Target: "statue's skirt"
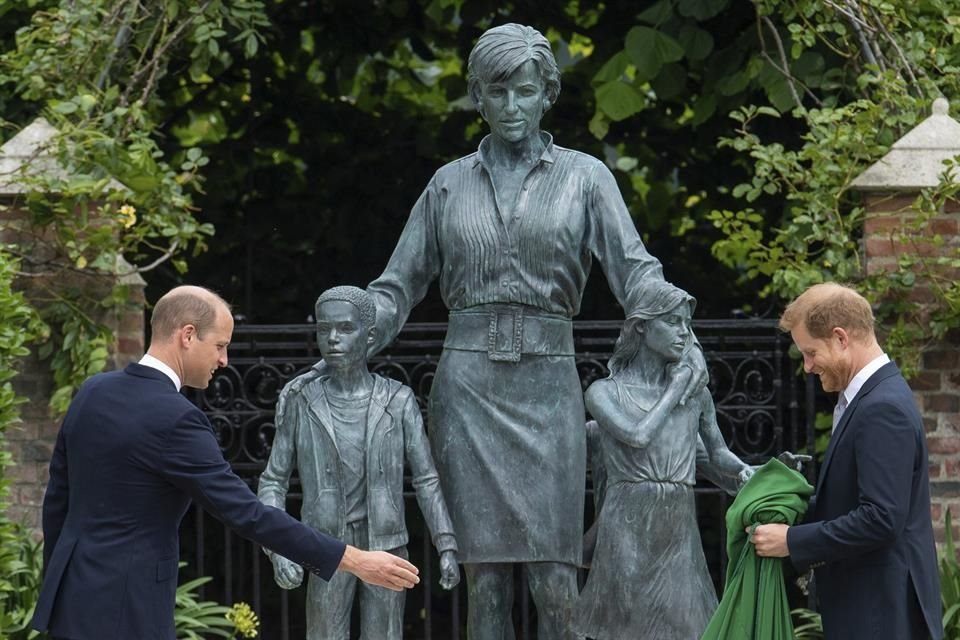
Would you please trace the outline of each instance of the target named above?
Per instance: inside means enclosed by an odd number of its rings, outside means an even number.
[[[586,453],[585,419],[582,390],[573,356],[523,354],[519,362],[492,361],[486,352],[445,349],[439,362],[429,401],[428,434],[458,542],[461,563],[550,561],[580,564],[582,546]]]

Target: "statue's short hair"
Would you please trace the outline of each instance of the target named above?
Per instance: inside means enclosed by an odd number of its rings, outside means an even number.
[[[189,285],[176,287],[165,294],[155,303],[151,318],[151,335],[157,339],[165,339],[185,325],[192,324],[201,338],[216,322],[218,309],[231,313],[230,305],[217,294],[203,287]]]
[[[548,40],[538,31],[532,27],[511,23],[489,29],[480,36],[468,57],[467,76],[469,94],[475,105],[479,110],[483,84],[503,81],[528,61],[533,61],[537,67],[544,83],[546,96],[548,101],[544,111],[555,103],[560,93],[560,72]]]
[[[340,301],[350,303],[359,310],[361,323],[367,328],[374,327],[376,322],[376,307],[373,297],[369,292],[354,286],[337,286],[326,290],[318,298],[315,306],[316,316],[319,321],[321,303],[331,301]]]
[[[801,325],[805,327],[810,336],[816,339],[828,338],[834,328],[842,328],[852,336],[860,338],[874,335],[875,319],[869,302],[850,286],[831,282],[813,285],[807,289],[787,306],[779,322],[780,329],[788,332]]]

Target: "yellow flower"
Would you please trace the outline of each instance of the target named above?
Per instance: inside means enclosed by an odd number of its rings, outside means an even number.
[[[123,226],[126,228],[132,227],[137,221],[136,208],[131,205],[126,204],[120,207],[119,212]]]
[[[80,255],[75,262],[77,269],[84,269],[88,263],[87,259],[82,255]]]
[[[259,620],[248,604],[244,602],[238,602],[233,605],[230,611],[225,614],[228,621],[232,623],[235,628],[235,632],[246,638],[255,638],[258,632]]]

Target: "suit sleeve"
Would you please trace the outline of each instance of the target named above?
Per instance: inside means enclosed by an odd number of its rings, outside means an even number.
[[[404,388],[400,393],[400,397],[404,399],[403,410],[403,418],[405,457],[412,474],[412,482],[419,506],[431,533],[435,548],[441,553],[448,550],[457,551],[457,545],[452,525],[424,429],[421,414],[413,393]]]
[[[44,543],[43,553],[44,567],[48,566],[51,555],[55,547],[67,515],[69,500],[69,495],[67,461],[64,431],[62,427],[58,434],[49,467],[49,478],[42,506],[42,524]]]
[[[853,449],[858,496],[856,508],[834,519],[792,526],[788,531],[788,546],[792,562],[802,570],[816,563],[850,559],[890,543],[902,533],[908,517],[913,474],[918,448],[916,427],[900,407],[888,401],[858,405],[856,415],[851,418],[846,435],[854,438]],[[845,464],[844,460],[835,459],[832,464]]]
[[[206,510],[240,535],[261,545],[301,565],[306,569],[328,580],[337,569],[345,549],[344,544],[301,523],[283,511],[264,505],[243,481],[234,474],[223,457],[211,426],[201,411],[192,409],[179,420],[166,439],[161,472],[172,483],[187,493]]]

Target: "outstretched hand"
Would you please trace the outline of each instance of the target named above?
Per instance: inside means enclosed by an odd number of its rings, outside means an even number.
[[[364,551],[352,546],[347,546],[338,568],[353,574],[366,583],[384,587],[396,591],[410,588],[419,583],[419,570],[407,560],[383,551]]]
[[[440,565],[441,575],[440,584],[443,589],[449,590],[456,586],[460,581],[460,574],[455,551],[443,551],[440,556]]]

